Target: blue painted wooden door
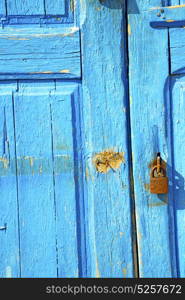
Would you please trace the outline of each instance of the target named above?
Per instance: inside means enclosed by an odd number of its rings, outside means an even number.
[[[136,1],[129,1],[128,12],[129,56],[130,102],[134,181],[136,218],[138,249],[139,273],[141,277],[185,277],[185,271],[185,205],[184,182],[185,171],[184,164],[184,144],[185,124],[184,120],[185,106],[184,100],[185,72],[185,33],[184,29],[185,23],[185,0],[157,1],[146,1],[138,0]],[[169,179],[169,195],[150,195],[149,190],[149,166],[158,151],[167,163],[167,171]]]
[[[134,277],[134,259],[135,248],[134,231],[132,226],[133,214],[131,186],[130,157],[129,150],[127,89],[126,46],[126,17],[126,5],[124,0],[109,1],[37,0],[1,0],[0,5],[0,150],[0,272],[0,277]],[[110,155],[113,167],[108,167],[106,159],[102,161],[108,172],[98,172],[102,155]],[[122,158],[118,162],[119,168],[115,168],[117,158]]]

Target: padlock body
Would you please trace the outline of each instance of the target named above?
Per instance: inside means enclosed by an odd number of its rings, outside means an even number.
[[[151,177],[150,180],[150,193],[155,194],[167,194],[168,192],[168,178],[166,177]]]

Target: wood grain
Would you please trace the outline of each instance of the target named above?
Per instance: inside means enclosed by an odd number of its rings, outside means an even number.
[[[94,1],[81,1],[83,12],[81,20],[82,24],[82,48],[83,58],[82,65],[83,79],[82,83],[83,89],[83,100],[82,104],[84,123],[86,182],[85,206],[86,212],[87,268],[87,276],[94,277],[133,277],[132,233],[131,218],[131,201],[129,175],[129,164],[127,126],[127,101],[126,88],[127,86],[125,65],[126,61],[125,52],[126,38],[124,34],[125,22],[124,18],[125,6],[125,1],[120,0],[114,1],[105,1],[101,3],[96,0]],[[97,172],[92,160],[95,155],[107,149],[111,149],[116,152],[124,152],[125,156],[125,164],[122,164],[116,171],[112,170],[106,174]]]

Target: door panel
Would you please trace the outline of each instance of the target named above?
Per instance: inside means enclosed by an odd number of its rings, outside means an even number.
[[[172,128],[172,141],[173,165],[173,199],[175,207],[176,232],[177,254],[178,261],[179,277],[185,277],[185,243],[184,232],[185,228],[184,224],[185,216],[185,198],[184,181],[185,173],[183,159],[181,159],[184,155],[184,145],[185,123],[184,119],[185,109],[185,81],[183,74],[182,77],[178,77],[171,80],[171,104]]]
[[[3,0],[2,1],[2,6],[4,1],[5,4],[6,2],[7,10],[7,14],[10,15],[42,15],[46,14],[51,15],[64,15],[65,13],[65,0],[57,0],[53,2],[52,0],[52,2],[48,0],[36,0],[33,5],[32,1],[27,0],[21,1],[23,0],[6,0],[8,1]]]
[[[18,29],[14,33],[8,29],[4,29],[0,31],[0,79],[21,78],[21,79],[28,78],[81,78],[80,53],[80,40],[78,28],[70,27],[72,28],[65,28],[63,27],[59,29],[27,29],[26,30]],[[7,49],[9,49],[8,54]]]
[[[148,11],[144,12],[140,15],[129,15],[129,19],[131,30],[134,34],[129,36],[130,66],[130,93],[132,98],[131,109],[131,125],[133,137],[132,144],[134,155],[133,165],[134,171],[138,241],[138,247],[140,276],[147,277],[184,277],[185,273],[184,258],[185,243],[184,238],[184,170],[182,158],[183,157],[184,125],[184,62],[184,40],[185,34],[183,29],[184,23],[184,6],[177,6],[185,3],[184,1],[170,1],[164,4],[170,6],[161,11],[160,9],[161,5],[159,0],[158,8],[152,8],[148,7]],[[160,152],[162,157],[167,163],[167,172],[169,180],[169,195],[151,195],[147,190],[149,186],[143,183],[143,178],[149,181],[149,176],[150,170],[147,166],[152,163],[152,158],[156,157],[157,152]],[[146,163],[144,168],[139,165],[140,160]],[[139,123],[140,131],[135,131]],[[133,67],[137,65],[137,69]],[[142,144],[138,140],[142,140]]]
[[[0,13],[1,17],[0,22],[4,25],[11,25],[15,24],[20,25],[26,24],[28,25],[35,24],[39,24],[39,26],[43,26],[45,24],[54,24],[69,23],[73,23],[74,19],[74,8],[73,1],[67,0],[68,1],[62,0],[51,1],[47,0],[37,0],[33,2],[27,0],[21,1],[23,0],[1,0],[0,7]]]
[[[173,200],[166,195],[153,195],[149,193],[150,173],[149,165],[160,151],[162,159],[166,161],[171,167],[170,156],[171,149],[169,136],[166,129],[167,111],[165,94],[168,94],[167,79],[169,74],[168,55],[168,30],[155,30],[149,25],[152,21],[150,8],[154,6],[151,0],[147,9],[139,14],[130,12],[128,16],[128,20],[130,28],[129,43],[129,56],[130,68],[129,72],[130,84],[130,103],[131,121],[132,143],[133,167],[135,194],[135,204],[138,245],[139,267],[139,272],[141,277],[173,277],[177,275],[176,264],[173,204]],[[161,1],[158,1],[157,6],[161,7]],[[137,1],[138,4],[142,5],[142,1]],[[168,170],[168,176],[171,176]]]

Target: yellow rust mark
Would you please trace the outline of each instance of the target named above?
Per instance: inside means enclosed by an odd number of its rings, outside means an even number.
[[[52,74],[54,72],[50,71],[42,71],[38,72],[31,72],[28,74]]]
[[[8,159],[4,157],[0,157],[0,162],[4,163],[3,164],[3,166],[6,170],[8,168],[9,164],[9,160]]]
[[[132,96],[129,97],[130,101],[130,105],[132,105],[133,101],[133,100]]]
[[[181,4],[183,5],[179,5],[167,6],[166,8],[172,9],[176,8],[180,8],[185,7],[185,4]]]
[[[125,268],[123,268],[123,278],[126,278],[127,273],[127,269]]]
[[[33,168],[34,160],[36,158],[29,156],[24,156],[25,161],[26,160],[29,160],[31,168],[32,166]]]
[[[21,38],[11,37],[7,37],[7,39],[12,40],[31,40],[27,38]]]
[[[150,184],[144,184],[145,189],[148,191],[150,191]]]
[[[70,9],[73,13],[76,9],[76,0],[70,0]]]
[[[177,5],[162,7],[155,7],[151,8],[151,10],[164,9],[164,8],[171,9],[180,8],[185,7],[185,4],[181,4],[183,5]]]
[[[150,207],[154,207],[163,206],[168,204],[168,201],[159,201],[161,202],[152,203],[148,203],[149,208]]]
[[[174,22],[174,20],[166,20],[167,24],[168,23]]]
[[[120,236],[121,238],[124,234],[124,232],[120,232]]]
[[[101,10],[101,7],[96,7],[96,10],[99,11]]]
[[[42,174],[43,170],[42,165],[40,165],[39,168],[39,173]]]
[[[66,69],[62,69],[64,70],[60,70],[59,73],[70,73],[70,70]]]
[[[88,167],[86,167],[85,174],[85,175],[88,180],[89,175],[89,171]]]
[[[131,26],[132,25],[128,24],[128,29],[127,27],[128,33],[128,35],[131,35]]]
[[[99,269],[98,260],[96,258],[96,278],[100,278],[101,277]]]
[[[97,154],[93,157],[93,162],[95,166],[97,171],[101,173],[106,173],[111,169],[118,169],[120,166],[124,161],[124,153],[122,152],[116,152],[111,149],[108,149],[104,151]]]

